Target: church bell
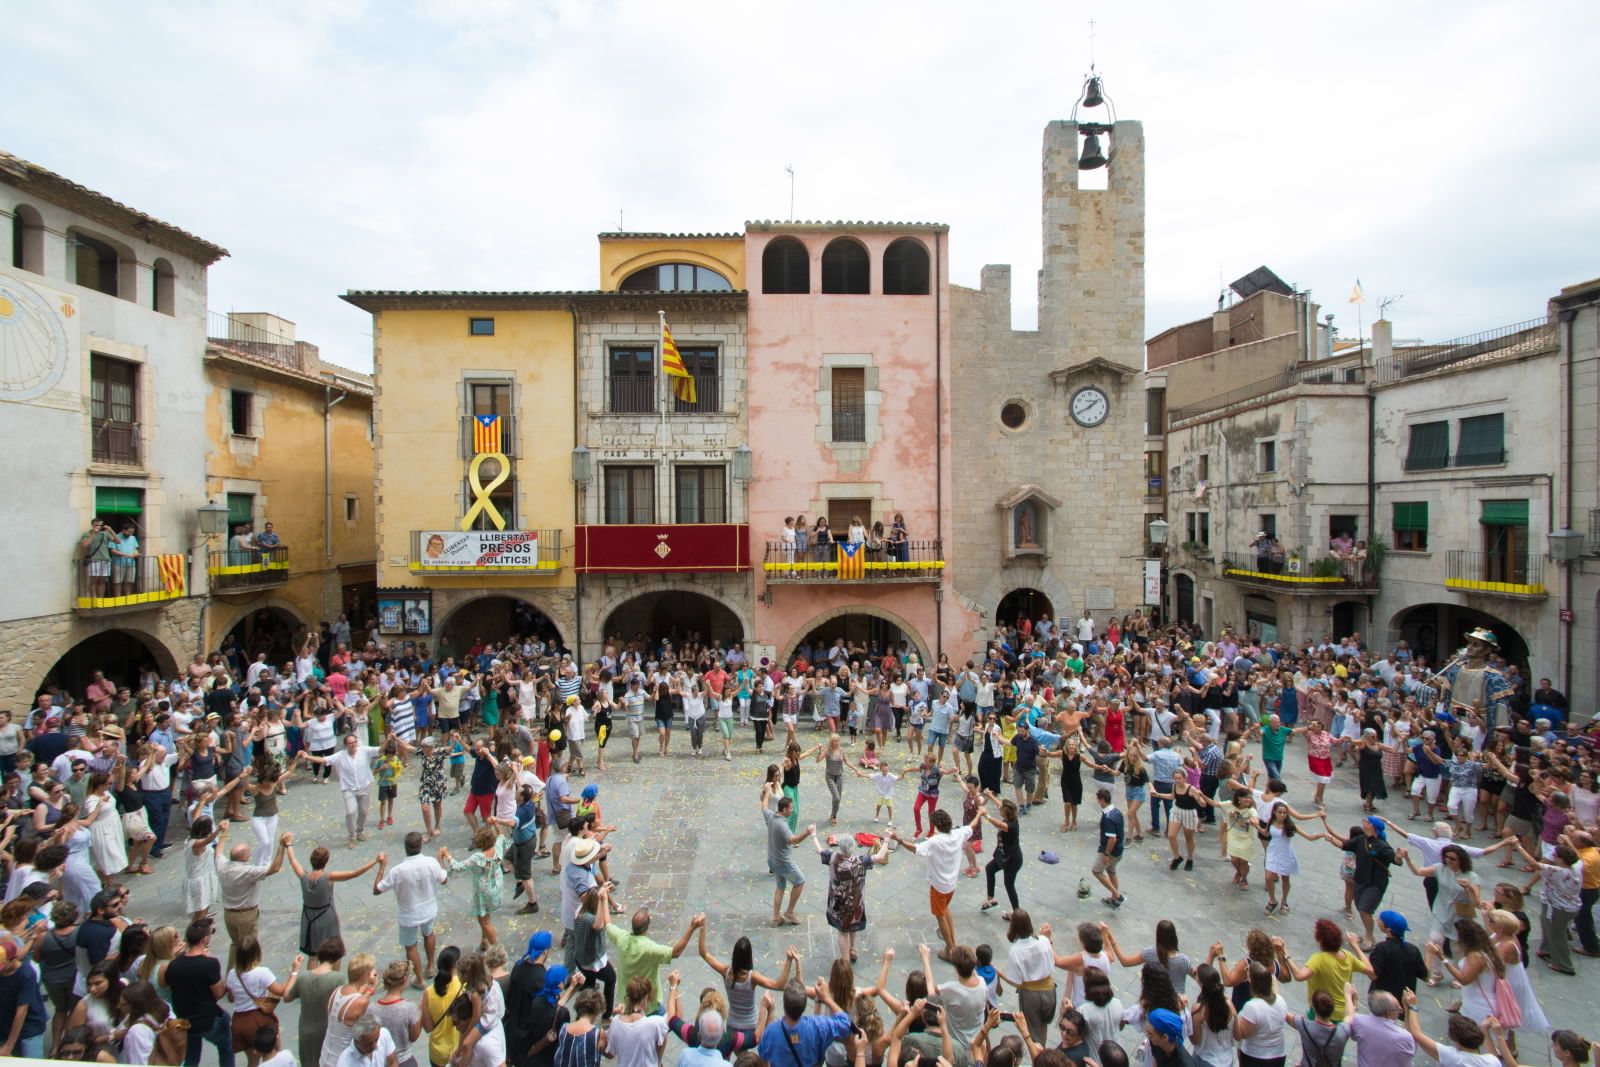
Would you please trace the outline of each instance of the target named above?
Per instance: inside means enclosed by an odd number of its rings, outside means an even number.
[[[1084,145],[1078,165],[1080,170],[1091,170],[1106,166],[1107,160],[1101,150],[1098,135],[1092,131],[1085,135]]]

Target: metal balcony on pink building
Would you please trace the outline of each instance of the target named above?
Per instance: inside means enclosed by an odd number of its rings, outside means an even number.
[[[910,540],[897,547],[885,542],[880,548],[861,544],[859,561],[850,560],[839,544],[810,545],[804,551],[784,542],[766,542],[763,569],[767,584],[824,584],[936,583],[941,581],[945,565],[941,542],[937,540],[920,541]]]

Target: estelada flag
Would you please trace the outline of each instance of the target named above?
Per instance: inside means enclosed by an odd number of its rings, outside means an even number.
[[[473,432],[473,454],[493,454],[502,452],[502,440],[501,419],[499,415],[474,415]]]
[[[693,404],[697,402],[696,388],[694,379],[688,371],[676,346],[664,316],[664,312],[660,312],[661,336],[661,362],[663,373],[672,379],[672,388],[676,398],[686,403]]]
[[[838,579],[864,579],[865,546],[863,542],[843,542],[837,544]]]

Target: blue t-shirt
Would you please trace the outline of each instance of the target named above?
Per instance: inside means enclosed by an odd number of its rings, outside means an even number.
[[[561,812],[568,812],[572,811],[572,805],[562,802],[561,798],[566,795],[569,787],[564,774],[556,772],[551,775],[546,784],[545,794],[548,814],[553,822]]]
[[[1108,854],[1114,858],[1122,856],[1125,836],[1125,820],[1121,811],[1115,807],[1104,810],[1100,820],[1100,842],[1097,850]]]
[[[13,975],[0,975],[0,1018],[4,1018],[7,1035],[18,1010],[26,1006],[27,1013],[18,1038],[30,1038],[42,1035],[46,1028],[47,1020],[38,979],[32,966],[25,962]]]
[[[816,1067],[823,1062],[828,1045],[850,1036],[852,1025],[848,1016],[841,1012],[829,1015],[807,1015],[794,1024],[783,1018],[774,1021],[767,1026],[757,1047],[757,1053],[773,1067]]]
[[[531,800],[524,803],[519,804],[515,810],[516,826],[512,834],[512,841],[516,844],[523,844],[532,840],[537,832],[536,803]]]

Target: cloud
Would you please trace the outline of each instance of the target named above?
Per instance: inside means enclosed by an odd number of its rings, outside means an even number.
[[[791,163],[800,217],[947,221],[951,226],[951,280],[975,285],[983,263],[1013,264],[1017,323],[1031,324],[1039,246],[1039,146],[1044,123],[1069,115],[1090,56],[1087,7],[1033,2],[980,7],[953,2],[776,4],[603,2],[153,3],[125,9],[65,0],[44,17],[13,21],[0,92],[31,104],[9,115],[7,149],[225,245],[235,254],[212,271],[212,306],[277,310],[339,362],[369,365],[368,319],[336,298],[345,288],[590,288],[596,281],[595,233],[622,223],[629,229],[738,230],[746,219],[787,217]],[[1372,297],[1398,294],[1396,333],[1437,339],[1535,316],[1556,288],[1595,273],[1575,235],[1594,231],[1600,214],[1592,49],[1600,35],[1600,8],[1571,1],[1540,6],[1459,2],[1442,18],[1435,7],[1355,2],[1333,10],[1242,2],[1226,11],[1172,1],[1097,11],[1093,53],[1121,117],[1143,120],[1147,147],[1147,335],[1208,312],[1222,283],[1266,262],[1355,328],[1344,294],[1358,274]]]

